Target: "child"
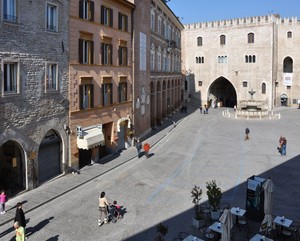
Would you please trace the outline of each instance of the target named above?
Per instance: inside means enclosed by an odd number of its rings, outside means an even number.
[[[5,214],[5,212],[6,214],[5,209],[6,195],[4,190],[1,190],[0,199],[0,206],[1,214]]]
[[[112,215],[114,216],[113,218],[113,222],[116,222],[116,220],[122,218],[121,210],[121,206],[117,204],[117,201],[113,201],[112,207],[113,205],[113,211]]]

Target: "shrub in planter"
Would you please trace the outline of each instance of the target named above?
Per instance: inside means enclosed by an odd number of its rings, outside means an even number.
[[[211,181],[206,183],[207,192],[208,200],[209,203],[212,209],[212,211],[217,211],[222,197],[222,192],[220,188],[217,185],[215,180],[213,180]]]
[[[194,218],[197,220],[201,220],[203,217],[202,212],[200,206],[200,201],[202,197],[202,190],[199,186],[195,185],[192,190],[191,193],[192,195],[190,196],[194,199],[192,201],[194,205]]]

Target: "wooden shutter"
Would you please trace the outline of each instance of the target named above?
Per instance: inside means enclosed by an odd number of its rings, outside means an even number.
[[[80,110],[83,109],[83,86],[81,85],[79,85],[79,108]]]
[[[78,51],[79,63],[83,63],[83,40],[81,39],[79,39],[79,47]]]
[[[125,16],[125,31],[128,32],[128,16]]]
[[[94,21],[94,2],[92,1],[90,1],[90,19],[88,20],[93,21]]]
[[[119,54],[119,65],[122,65],[122,47],[120,46],[118,52],[119,50],[118,56]]]
[[[90,108],[93,108],[94,106],[94,86],[92,83],[90,86]]]
[[[118,29],[121,30],[122,28],[122,15],[119,11],[118,16]]]
[[[110,45],[110,58],[109,62],[110,60],[110,65],[114,64],[113,63],[113,57],[112,59],[113,55],[113,47],[111,43]]]
[[[101,64],[104,65],[104,43],[101,43]]]
[[[83,19],[83,1],[81,0],[79,2],[79,18]]]
[[[91,50],[90,51],[91,61],[90,59],[90,64],[94,64],[94,42],[92,41],[90,41]]]
[[[113,9],[110,9],[110,27],[113,27]]]
[[[128,56],[127,53],[128,53],[127,49],[128,51],[127,47],[123,49],[126,51],[124,51],[125,53],[125,61],[124,65],[127,66],[128,64],[127,60],[128,62]]]
[[[104,10],[105,10],[104,6],[101,5],[101,20],[100,18],[101,24],[104,24]]]

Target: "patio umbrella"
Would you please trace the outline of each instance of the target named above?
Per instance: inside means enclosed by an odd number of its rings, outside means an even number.
[[[262,223],[267,223],[267,226],[270,227],[272,226],[272,216],[273,198],[273,192],[275,188],[275,187],[271,179],[269,177],[262,186],[264,190],[264,211],[265,215]]]
[[[222,215],[219,219],[219,220],[222,224],[223,228],[222,232],[222,236],[221,240],[224,241],[230,241],[231,233],[231,229],[233,226],[232,214],[231,213],[228,209],[225,209]]]

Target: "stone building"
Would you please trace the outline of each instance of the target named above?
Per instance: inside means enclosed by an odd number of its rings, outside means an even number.
[[[194,23],[185,25],[182,34],[182,57],[189,91],[202,105],[207,104],[214,107],[219,106],[233,107],[234,105],[241,106],[242,102],[251,99],[251,94],[254,99],[262,102],[265,109],[270,110],[277,106],[287,106],[296,107],[300,98],[300,56],[296,54],[300,51],[300,22],[295,18],[282,18],[278,15],[269,15],[267,16],[253,17],[207,22]]]
[[[68,138],[64,128],[68,118],[68,24],[69,0],[42,0],[38,1],[10,0],[0,0],[0,119],[0,185],[10,196],[26,189],[31,189],[48,180],[64,172],[64,166],[67,162],[68,156]]]
[[[96,162],[108,154],[117,152],[131,145],[132,101],[132,90],[133,86],[132,73],[132,12],[134,8],[134,4],[126,0],[102,0],[96,1],[84,0],[80,1],[70,0],[70,52],[69,77],[70,85],[69,94],[70,106],[68,127],[70,135],[70,167],[79,168],[91,163]]]
[[[134,2],[136,6],[134,13],[134,38],[133,73],[134,79],[133,83],[134,107],[134,120],[133,124],[135,137],[141,137],[148,133],[153,128],[160,124],[177,109],[181,106],[183,99],[183,89],[182,85],[184,76],[181,73],[181,32],[184,27],[168,6],[164,0],[138,0]]]

